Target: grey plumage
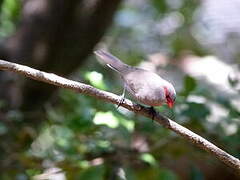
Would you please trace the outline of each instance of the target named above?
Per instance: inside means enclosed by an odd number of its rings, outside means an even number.
[[[154,73],[140,68],[133,67],[123,63],[123,62],[111,54],[107,52],[102,50],[97,50],[99,51],[95,51],[95,54],[105,63],[110,67],[119,73],[123,80],[126,88],[129,93],[140,102],[150,106],[158,106],[164,104],[162,103],[167,103],[166,96],[165,87],[169,93],[170,98],[172,98],[174,102],[176,95],[176,93],[172,84],[165,80],[161,78],[161,77]]]

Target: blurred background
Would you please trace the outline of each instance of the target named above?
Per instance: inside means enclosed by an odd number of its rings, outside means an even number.
[[[122,94],[122,85],[118,75],[100,64],[92,53],[94,49],[105,48],[128,64],[141,67],[156,72],[173,83],[177,90],[177,101],[173,110],[169,110],[166,106],[158,107],[158,111],[209,140],[236,157],[240,158],[240,75],[239,71],[240,57],[240,1],[233,0],[99,0],[0,0],[0,58],[80,81],[117,94]],[[210,179],[238,179],[234,172],[210,154],[201,150],[174,133],[147,119],[126,110],[93,98],[31,80],[18,74],[0,71],[0,180],[50,179],[55,180],[75,179],[94,180],[105,179],[136,180],[140,179],[162,180],[191,179],[195,180]]]

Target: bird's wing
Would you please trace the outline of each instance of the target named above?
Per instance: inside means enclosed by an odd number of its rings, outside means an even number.
[[[129,69],[131,67],[126,64],[124,64],[121,60],[114,56],[110,53],[106,51],[102,50],[98,50],[94,52],[97,56],[98,57],[99,57],[101,61],[108,65],[108,67],[109,67],[114,70],[120,73],[121,74],[125,74]]]

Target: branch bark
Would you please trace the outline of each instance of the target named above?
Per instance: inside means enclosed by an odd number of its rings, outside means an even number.
[[[97,89],[89,85],[78,82],[61,77],[52,73],[48,73],[22,65],[5,61],[0,59],[0,69],[2,70],[14,72],[21,74],[35,80],[43,82],[54,85],[59,87],[73,90],[79,93],[89,95],[97,98],[117,105],[119,101],[120,97],[112,93]],[[213,155],[228,166],[233,169],[238,173],[240,173],[240,160],[229,154],[218,147],[197,134],[182,126],[170,119],[158,113],[154,117],[155,121],[166,128],[171,130],[183,137],[190,142],[202,149],[205,150]],[[152,119],[152,114],[151,109],[142,106],[134,103],[127,99],[123,102],[122,106],[127,109],[136,113],[144,116]]]

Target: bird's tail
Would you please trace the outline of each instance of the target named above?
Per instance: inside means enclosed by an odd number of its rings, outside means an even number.
[[[94,52],[98,57],[112,69],[120,73],[120,74],[124,73],[128,71],[129,67],[127,64],[125,64],[120,60],[116,57],[111,54],[110,53],[103,50],[98,50]]]

